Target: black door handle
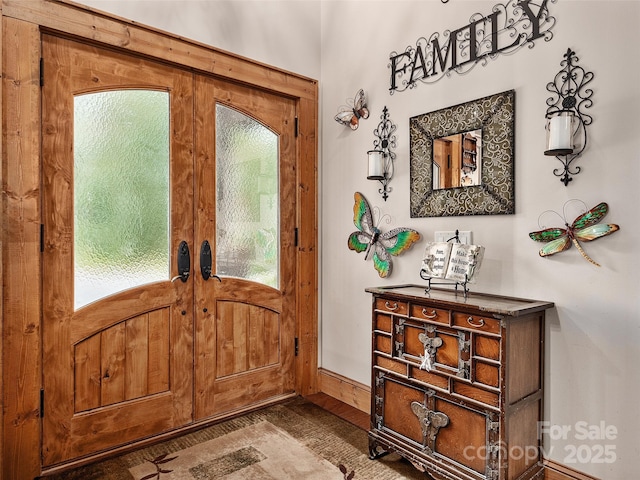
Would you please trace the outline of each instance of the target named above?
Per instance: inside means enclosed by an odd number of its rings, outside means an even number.
[[[177,257],[178,275],[172,278],[171,283],[178,279],[180,279],[183,283],[186,282],[189,277],[190,271],[190,254],[188,245],[186,241],[182,241],[178,247]]]
[[[212,254],[210,245],[208,240],[204,240],[201,246],[200,255],[200,267],[202,276],[205,281],[212,277],[217,278],[220,282],[222,281],[220,277],[212,273]]]

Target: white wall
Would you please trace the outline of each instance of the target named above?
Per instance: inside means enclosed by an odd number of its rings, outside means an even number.
[[[420,37],[466,25],[473,13],[489,14],[497,2],[452,0],[446,5],[438,1],[324,2],[322,10],[322,253],[322,367],[369,385],[370,381],[370,299],[364,287],[421,282],[419,272],[424,241],[394,261],[393,276],[380,280],[370,261],[346,248],[347,235],[355,229],[352,220],[353,193],[358,190],[393,219],[391,226],[412,226],[430,241],[436,230],[472,230],[474,242],[486,246],[484,263],[471,290],[553,301],[557,308],[548,313],[546,364],[546,418],[553,424],[572,426],[566,439],[547,440],[547,455],[558,462],[569,463],[573,447],[581,449],[583,461],[597,456],[600,446],[613,445],[616,463],[579,462],[569,466],[606,480],[625,480],[638,477],[640,420],[635,403],[640,391],[640,375],[635,363],[640,354],[640,308],[637,274],[640,263],[633,243],[640,233],[638,209],[639,153],[640,62],[637,51],[640,3],[636,1],[561,1],[548,7],[557,20],[551,41],[538,40],[533,49],[526,48],[477,66],[467,75],[453,75],[436,83],[389,95],[389,56],[392,51],[401,52]],[[516,90],[516,215],[411,219],[409,215],[409,117],[511,89]],[[582,171],[567,188],[551,172],[561,163],[543,155],[545,138],[546,84],[552,80],[568,47],[575,50],[583,67],[594,72],[592,117],[588,150],[577,162]],[[529,239],[528,233],[538,229],[538,216],[547,209],[561,211],[566,199],[579,198],[590,208],[604,200],[611,209],[605,221],[622,226],[614,235],[584,245],[585,250],[603,266],[599,269],[583,259],[575,248],[543,260],[536,254],[541,245]],[[397,162],[392,192],[386,204],[377,192],[378,183],[366,180],[366,150],[373,148],[373,132],[385,104],[398,128]],[[371,116],[354,133],[332,120],[339,106],[361,87],[368,93]],[[581,421],[597,426],[602,421],[617,428],[617,439],[586,442],[576,438],[575,423]]]
[[[548,314],[546,364],[546,418],[551,424],[572,427],[566,439],[546,439],[547,456],[603,480],[626,480],[637,477],[640,419],[635,400],[640,393],[640,374],[634,363],[640,355],[640,299],[636,274],[640,267],[639,255],[631,248],[640,231],[638,209],[640,108],[640,60],[638,56],[640,1],[562,0],[548,6],[557,20],[550,43],[538,40],[533,49],[524,48],[510,56],[502,56],[461,76],[455,74],[432,85],[419,84],[417,88],[389,96],[389,53],[403,50],[422,36],[464,26],[476,11],[486,16],[498,1],[470,0],[356,1],[139,1],[82,0],[87,5],[321,80],[321,366],[362,383],[370,384],[370,299],[363,288],[371,286],[422,282],[418,275],[424,241],[394,261],[394,272],[388,280],[380,279],[370,263],[346,247],[347,237],[354,228],[352,221],[353,192],[360,191],[393,220],[391,226],[407,226],[417,229],[429,241],[436,230],[472,230],[474,242],[486,246],[485,259],[475,291],[554,301],[557,307]],[[516,90],[516,215],[410,219],[409,214],[409,152],[408,129],[409,117],[510,89]],[[595,74],[588,150],[576,163],[584,169],[567,188],[551,173],[560,163],[543,155],[546,83],[551,81],[568,46],[576,51],[581,65]],[[538,215],[548,209],[560,211],[566,199],[581,198],[589,208],[604,200],[611,209],[606,221],[621,225],[618,233],[585,245],[586,251],[603,266],[598,268],[584,261],[575,248],[544,260],[536,254],[541,245],[529,240],[528,232],[538,229]],[[373,133],[385,104],[398,128],[396,174],[391,184],[393,191],[385,203],[377,193],[378,184],[366,180],[366,151],[372,148]],[[354,133],[332,120],[337,111],[361,87],[367,92],[371,114]],[[585,441],[576,438],[576,421],[594,425],[604,424],[618,428],[616,439]],[[617,455],[615,463],[596,463],[600,447],[608,446]],[[571,448],[581,448],[582,457],[571,464]]]
[[[320,79],[320,1],[316,0],[77,0],[78,2],[99,10],[227,51],[315,79]]]

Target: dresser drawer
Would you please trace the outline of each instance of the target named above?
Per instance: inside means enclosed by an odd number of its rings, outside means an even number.
[[[484,335],[474,335],[474,351],[473,355],[477,357],[498,361],[500,360],[500,338],[486,336]]]
[[[499,394],[496,392],[489,391],[469,384],[465,382],[455,381],[454,379],[452,386],[452,393],[461,397],[465,400],[471,400],[494,407],[499,407]]]
[[[391,313],[395,315],[407,316],[408,312],[408,304],[405,302],[382,298],[377,298],[375,302],[375,309],[379,311]]]
[[[395,373],[404,377],[408,377],[407,376],[408,365],[399,361],[390,359],[385,357],[381,355],[374,355],[374,367],[378,367],[381,369],[387,370]]]
[[[409,379],[422,383],[429,387],[435,387],[442,390],[447,391],[449,390],[449,377],[431,372],[427,372],[414,365],[409,365]]]
[[[435,372],[462,378],[469,379],[469,340],[470,334],[444,325],[428,324],[412,319],[399,321],[395,331],[397,349],[394,354],[428,372]]]
[[[411,317],[423,320],[445,324],[449,325],[450,311],[417,304],[412,304],[410,310]]]
[[[446,464],[463,465],[474,473],[473,478],[485,478],[486,472],[497,469],[497,456],[485,455],[498,437],[497,423],[498,414],[485,409],[475,408],[463,405],[446,394],[423,388],[379,371],[375,384],[376,406],[375,418],[377,430],[406,444],[419,455],[440,458]]]
[[[379,313],[375,315],[374,322],[374,330],[377,330],[388,333],[391,333],[392,323],[391,316]]]
[[[392,354],[391,341],[390,336],[380,334],[376,334],[374,338],[374,351],[381,352],[390,355]]]
[[[475,359],[474,362],[474,368],[473,381],[497,389],[499,388],[500,369],[499,365],[492,364]]]
[[[453,326],[460,328],[475,331],[480,331],[498,335],[501,333],[500,321],[494,318],[470,314],[469,313],[453,312]]]

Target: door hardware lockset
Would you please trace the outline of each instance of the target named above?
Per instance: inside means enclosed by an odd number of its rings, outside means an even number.
[[[180,279],[183,283],[186,282],[189,277],[190,271],[190,254],[188,245],[186,241],[182,241],[178,247],[177,259],[178,271],[178,275],[172,278],[171,283],[178,279]]]
[[[204,240],[201,246],[200,255],[200,267],[202,276],[205,281],[212,277],[218,279],[221,283],[222,279],[218,276],[212,273],[212,254],[210,245],[208,240]]]

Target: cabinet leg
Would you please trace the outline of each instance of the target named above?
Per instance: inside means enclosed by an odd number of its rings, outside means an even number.
[[[425,466],[422,464],[414,461],[410,458],[406,458],[406,460],[414,466],[418,471],[422,472],[427,480],[441,480],[436,478],[435,478],[427,471]]]
[[[374,460],[381,458],[385,456],[391,452],[383,449],[378,445],[376,441],[370,438],[369,441],[369,459]]]
[[[376,460],[388,455],[391,451],[386,449],[378,444],[378,442],[373,438],[369,437],[369,459]],[[426,480],[440,480],[435,478],[426,470],[424,465],[414,462],[409,458],[405,459],[412,464],[416,469],[423,473]]]

